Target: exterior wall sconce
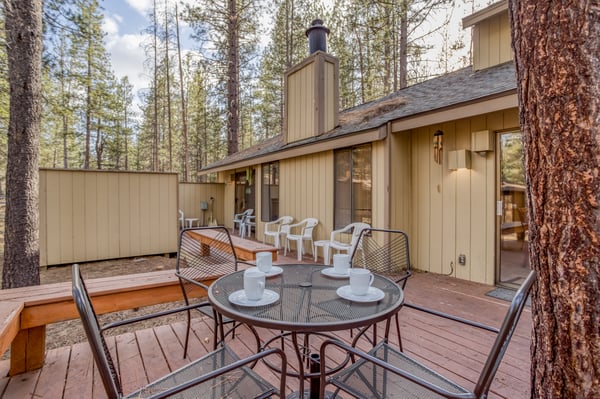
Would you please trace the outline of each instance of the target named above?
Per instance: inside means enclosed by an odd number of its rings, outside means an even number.
[[[472,151],[477,153],[482,156],[485,156],[487,152],[493,151],[494,145],[494,137],[493,133],[489,130],[485,130],[481,131],[472,132],[472,143],[471,147]]]
[[[442,165],[443,161],[443,131],[439,130],[438,130],[434,133],[433,140],[433,150],[434,162],[439,165]]]
[[[448,167],[450,170],[465,169],[471,169],[471,150],[461,149],[463,150],[448,151]]]

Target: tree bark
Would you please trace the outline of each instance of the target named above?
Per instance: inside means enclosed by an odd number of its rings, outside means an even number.
[[[509,0],[517,76],[521,123],[524,139],[525,162],[529,207],[530,263],[538,275],[537,287],[534,287],[532,306],[534,325],[531,353],[532,357],[532,398],[600,398],[600,222],[599,217],[600,173],[600,5],[597,1],[556,2],[533,0]]]
[[[38,212],[39,172],[39,141],[41,117],[42,63],[42,0],[4,0],[6,39],[8,58],[8,72],[10,87],[10,117],[8,135],[8,153],[6,187],[5,238],[3,276],[2,288],[10,288],[39,284],[39,216]]]
[[[239,148],[239,105],[240,101],[239,96],[239,25],[237,7],[237,0],[228,0],[228,47],[227,68],[228,72],[227,76],[228,114],[227,122],[228,136],[228,156],[238,152]]]

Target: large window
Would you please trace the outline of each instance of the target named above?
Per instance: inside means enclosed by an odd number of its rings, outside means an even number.
[[[262,185],[261,190],[262,194],[261,209],[261,221],[266,222],[276,220],[279,216],[279,162],[274,162],[262,165]]]
[[[372,182],[371,145],[367,144],[336,151],[334,155],[335,159],[335,205],[334,224],[336,229],[343,227],[354,222],[362,222],[371,224],[372,214]]]

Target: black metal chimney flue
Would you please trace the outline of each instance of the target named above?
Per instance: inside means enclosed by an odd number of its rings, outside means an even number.
[[[312,54],[317,51],[321,51],[326,52],[326,35],[330,33],[330,30],[323,25],[323,21],[319,19],[315,19],[312,23],[310,28],[307,29],[305,33],[308,38],[309,42],[309,54]]]

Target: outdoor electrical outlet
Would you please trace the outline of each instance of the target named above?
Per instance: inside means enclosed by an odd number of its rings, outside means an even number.
[[[461,253],[458,257],[458,263],[461,265],[466,265],[466,255],[462,254]]]

